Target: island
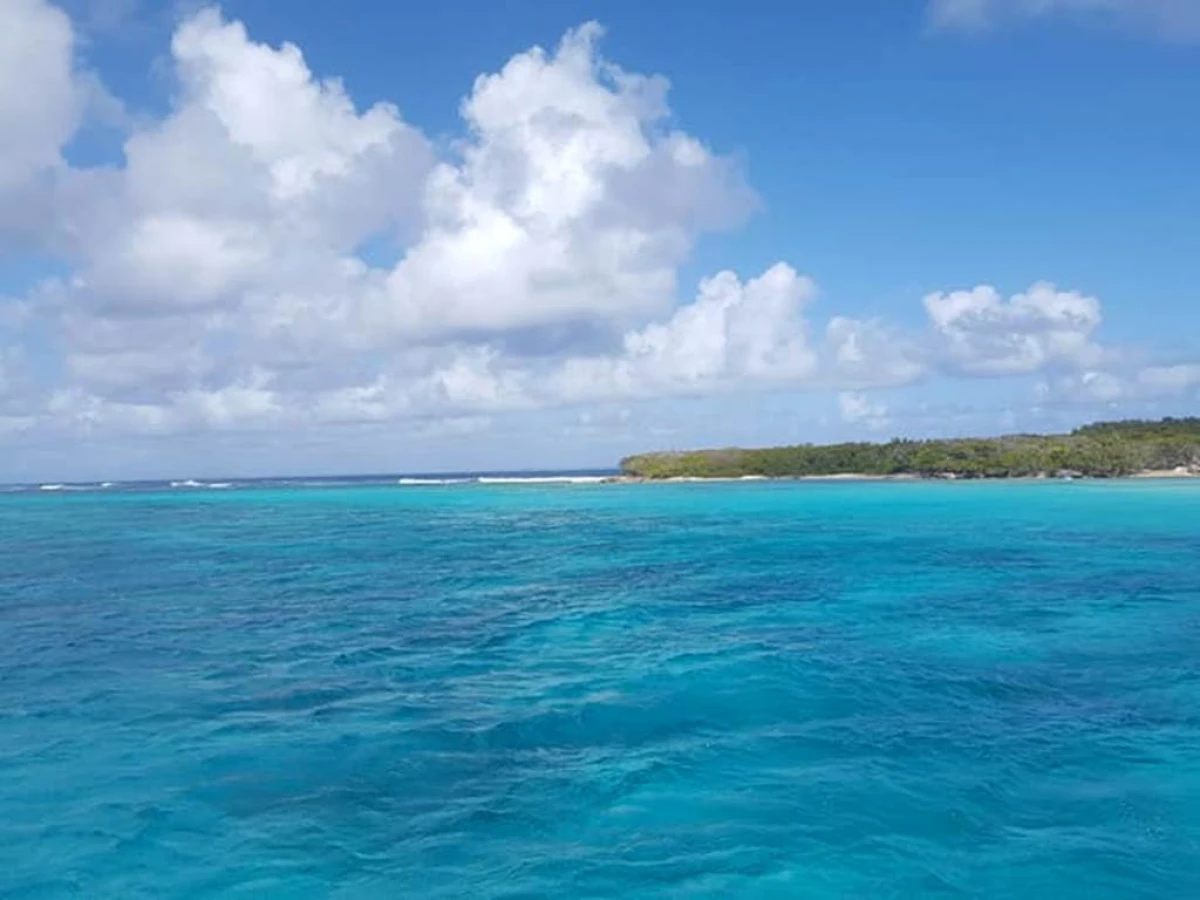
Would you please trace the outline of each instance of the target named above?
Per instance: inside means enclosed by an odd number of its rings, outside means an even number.
[[[854,477],[976,479],[988,478],[1085,477],[1097,478],[1200,475],[1200,417],[1155,420],[1131,420],[1091,424],[1064,434],[1020,434],[989,438],[915,439],[746,449],[735,448],[647,453],[624,458],[619,465],[625,479],[648,480]]]

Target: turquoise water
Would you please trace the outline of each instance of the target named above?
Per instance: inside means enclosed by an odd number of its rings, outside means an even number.
[[[3,495],[0,513],[0,897],[16,897],[845,898],[873,897],[1158,898],[1200,896],[1200,484],[1074,482],[1034,484],[778,484],[266,488]]]

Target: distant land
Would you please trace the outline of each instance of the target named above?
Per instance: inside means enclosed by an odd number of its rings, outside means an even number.
[[[746,449],[734,448],[640,454],[621,460],[620,468],[625,478],[653,480],[702,478],[909,477],[956,479],[1058,477],[1200,476],[1200,417],[1152,421],[1132,420],[1091,424],[1065,434],[919,440],[897,439],[884,443],[867,442]]]

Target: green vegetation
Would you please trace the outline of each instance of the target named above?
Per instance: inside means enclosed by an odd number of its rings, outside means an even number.
[[[886,443],[848,443],[822,446],[810,445],[757,449],[732,449],[653,453],[623,459],[620,467],[626,475],[654,479],[677,477],[791,477],[848,474],[975,478],[1033,477],[1072,474],[1093,477],[1117,477],[1150,470],[1171,470],[1181,467],[1200,469],[1200,418],[1170,419],[1159,421],[1130,421],[1092,424],[1062,435],[1017,435],[983,439],[896,440]]]

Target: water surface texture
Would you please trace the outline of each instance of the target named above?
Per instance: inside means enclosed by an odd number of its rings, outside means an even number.
[[[17,493],[0,500],[0,897],[562,898],[1163,898],[1200,896],[1200,483],[1077,482],[957,484],[393,485]]]

